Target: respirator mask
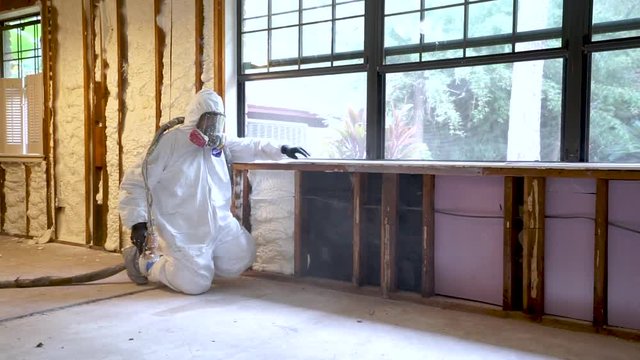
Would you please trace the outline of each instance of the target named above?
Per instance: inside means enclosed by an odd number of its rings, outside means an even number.
[[[224,145],[224,140],[225,138],[223,133],[225,118],[224,114],[213,111],[203,113],[199,118],[194,129],[189,133],[189,138],[192,143],[201,148],[208,147],[215,149],[222,149]]]

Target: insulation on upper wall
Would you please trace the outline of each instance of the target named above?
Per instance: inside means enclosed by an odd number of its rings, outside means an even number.
[[[126,67],[122,72],[126,79],[125,108],[125,114],[122,131],[123,167],[125,171],[143,156],[153,137],[156,122],[155,115],[155,63],[154,56],[155,50],[154,41],[155,37],[154,28],[154,10],[152,1],[124,0],[126,17],[125,28],[125,33],[127,53],[127,62]]]
[[[118,80],[120,72],[118,57],[118,40],[117,23],[118,9],[116,0],[104,0],[100,4],[98,15],[101,19],[102,49],[102,54],[106,62],[105,70],[106,76],[106,85],[109,90],[105,112],[106,150],[106,162],[108,178],[106,180],[108,191],[107,203],[109,207],[106,230],[105,249],[112,251],[118,249],[120,245],[120,230],[119,215],[117,210],[119,181],[121,176],[120,167],[119,118],[119,104]],[[126,91],[125,87],[119,91]]]
[[[203,0],[203,10],[204,18],[203,31],[204,37],[203,42],[202,73],[201,80],[203,84],[203,88],[213,89],[213,71],[214,67],[213,60],[213,45],[212,34],[214,33],[213,14],[213,0]]]
[[[82,20],[83,16],[82,1],[52,0],[57,16],[57,31],[55,35],[57,42],[55,65],[56,81],[53,88],[55,101],[53,105],[54,109],[55,157],[55,174],[56,184],[55,214],[57,226],[56,237],[59,240],[85,244],[86,240],[86,224],[85,163],[85,139],[83,59],[83,35]]]
[[[166,44],[163,57],[163,64],[162,111],[162,122],[166,122],[172,118],[184,115],[185,110],[195,91],[195,2],[190,0],[165,0],[162,5],[161,12],[157,20],[160,27],[166,35]],[[212,40],[205,38],[205,43]]]

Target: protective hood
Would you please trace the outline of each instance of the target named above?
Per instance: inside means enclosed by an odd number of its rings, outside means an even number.
[[[194,128],[196,125],[201,115],[206,112],[212,112],[212,111],[224,114],[224,106],[221,97],[215,92],[209,89],[200,90],[191,101],[186,110],[184,126],[186,128]]]

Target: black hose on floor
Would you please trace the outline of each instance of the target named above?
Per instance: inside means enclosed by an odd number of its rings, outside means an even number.
[[[46,276],[30,279],[22,279],[18,277],[14,280],[0,281],[0,289],[7,288],[24,288],[35,287],[58,286],[63,286],[91,282],[107,278],[117,274],[125,270],[124,264],[120,264],[86,273],[65,277]]]

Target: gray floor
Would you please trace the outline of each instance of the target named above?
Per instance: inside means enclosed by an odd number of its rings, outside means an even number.
[[[91,284],[50,288],[0,289],[0,359],[491,359],[640,359],[640,344],[608,336],[556,329],[525,321],[499,318],[340,292],[306,285],[253,278],[218,281],[208,293],[198,296],[180,295],[166,289],[152,286],[135,286],[122,274]],[[66,275],[99,269],[120,262],[119,255],[62,244],[30,245],[25,241],[0,236],[0,280],[48,275]]]

